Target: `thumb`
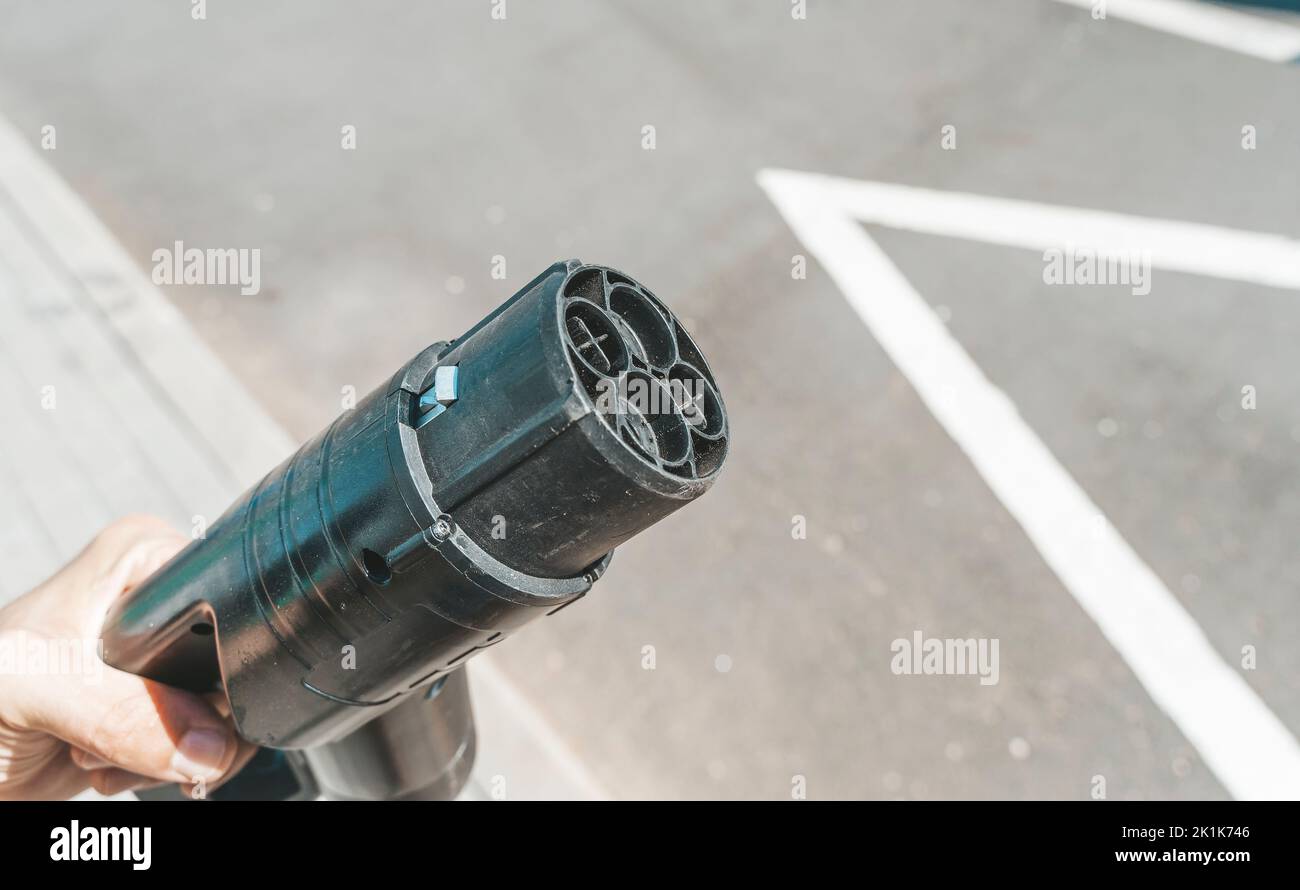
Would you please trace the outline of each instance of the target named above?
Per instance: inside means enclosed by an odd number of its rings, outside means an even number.
[[[92,655],[90,671],[49,671],[25,676],[10,685],[1,701],[16,727],[46,732],[118,768],[158,780],[182,783],[217,780],[231,768],[239,749],[231,723],[200,696],[114,669]],[[110,526],[83,552],[44,585],[7,607],[10,625],[43,638],[53,647],[58,641],[98,639],[105,611],[118,596],[139,584],[184,545],[185,539],[158,520],[133,516]]]
[[[64,674],[47,677],[51,686],[29,701],[28,723],[121,769],[162,781],[184,783],[218,781],[233,765],[239,748],[232,725],[198,695],[104,666],[98,681]]]

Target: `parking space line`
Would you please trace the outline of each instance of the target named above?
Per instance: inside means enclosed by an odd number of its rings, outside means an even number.
[[[1277,286],[1300,287],[1300,243],[1279,236],[850,180],[782,170],[764,170],[757,179],[795,233],[839,287],[854,310],[1039,551],[1044,560],[1112,644],[1156,703],[1176,724],[1231,795],[1245,799],[1300,799],[1300,744],[1267,705],[1210,644],[1200,627],[1029,427],[1006,394],[987,377],[865,229],[867,223],[1037,249],[1077,242],[1101,250],[1137,246],[1151,249],[1153,264]]]
[[[1211,45],[1274,62],[1286,63],[1300,60],[1300,28],[1277,20],[1256,16],[1193,0],[1106,0],[1102,5],[1096,0],[1056,0],[1066,4],[1091,10],[1103,5],[1107,18],[1114,17]]]

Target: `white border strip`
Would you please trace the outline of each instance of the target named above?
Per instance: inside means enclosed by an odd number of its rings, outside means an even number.
[[[235,485],[242,487],[251,484],[294,450],[295,443],[264,411],[185,321],[80,198],[7,120],[0,116],[0,185],[105,317],[111,330],[126,343],[173,405],[176,413],[190,424]]]
[[[497,777],[504,780],[505,800],[610,800],[610,795],[547,720],[492,661],[492,652],[474,659],[469,679],[478,732],[478,755],[474,775],[487,796],[491,799]]]
[[[1300,59],[1300,28],[1278,21],[1191,0],[1104,0],[1105,15],[1163,31],[1199,42],[1278,63],[1287,63]],[[1098,6],[1097,0],[1057,0],[1063,3],[1091,11]]]
[[[1269,235],[1203,228],[1185,248],[1177,249],[1187,230],[1182,224],[913,189],[767,169],[757,179],[800,240],[828,272],[867,327],[1034,544],[1047,563],[1126,662],[1160,709],[1169,715],[1233,796],[1248,799],[1300,799],[1300,744],[1249,685],[1217,653],[1193,619],[1026,424],[1008,397],[991,383],[861,224],[905,224],[904,228],[1037,248],[1050,236],[1072,233],[1081,244],[1094,237],[1115,244],[1150,238],[1164,260],[1226,276],[1300,286],[1300,244]],[[1206,240],[1221,237],[1267,267],[1258,274]],[[1210,248],[1216,259],[1206,262],[1192,254]]]

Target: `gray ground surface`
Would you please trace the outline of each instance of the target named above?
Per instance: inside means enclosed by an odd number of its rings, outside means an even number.
[[[167,294],[275,418],[304,438],[338,414],[341,387],[371,388],[429,340],[459,333],[555,258],[573,256],[626,268],[689,319],[721,382],[736,438],[724,477],[709,497],[623,548],[595,595],[514,640],[500,662],[614,795],[660,797],[789,797],[792,775],[806,775],[810,797],[1086,797],[1094,774],[1106,775],[1111,797],[1221,797],[1226,793],[1058,581],[815,264],[805,282],[790,281],[790,255],[803,250],[753,179],[760,167],[781,167],[1283,233],[1300,234],[1298,71],[1046,2],[811,3],[808,21],[791,21],[786,2],[514,3],[505,22],[491,20],[488,3],[215,2],[197,23],[183,4],[0,3],[0,111],[27,133],[56,124],[59,148],[47,156],[147,270],[153,249],[172,245],[262,247],[263,294],[178,286]],[[1034,253],[882,230],[877,238],[930,302],[951,307],[954,334],[1234,664],[1242,644],[1258,646],[1261,666],[1246,678],[1294,732],[1300,732],[1299,567],[1291,541],[1300,513],[1300,389],[1292,359],[1300,320],[1296,293],[1159,272],[1154,293],[1044,287]],[[889,642],[918,628],[933,636],[1000,638],[1001,684],[889,673]],[[1239,411],[1239,389],[1257,386],[1260,409]],[[940,151],[939,129],[958,126],[959,150]],[[1259,150],[1240,150],[1242,124],[1258,127]],[[357,151],[339,150],[342,125],[358,127]],[[807,516],[808,540],[791,539],[791,515]],[[508,258],[509,280],[489,277],[495,254]],[[657,127],[657,150],[641,150],[642,125]],[[656,646],[657,670],[642,670],[642,646]],[[1119,422],[1115,437],[1097,434],[1105,417]],[[1028,757],[1013,757],[1011,739],[1026,740]]]

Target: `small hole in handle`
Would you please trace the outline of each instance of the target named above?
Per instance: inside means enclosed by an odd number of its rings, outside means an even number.
[[[364,571],[370,580],[379,585],[385,585],[391,580],[392,574],[391,569],[384,557],[376,552],[369,549],[362,549],[362,560]]]
[[[197,636],[211,636],[214,631],[213,625],[207,622],[197,622],[191,626],[190,631]]]

